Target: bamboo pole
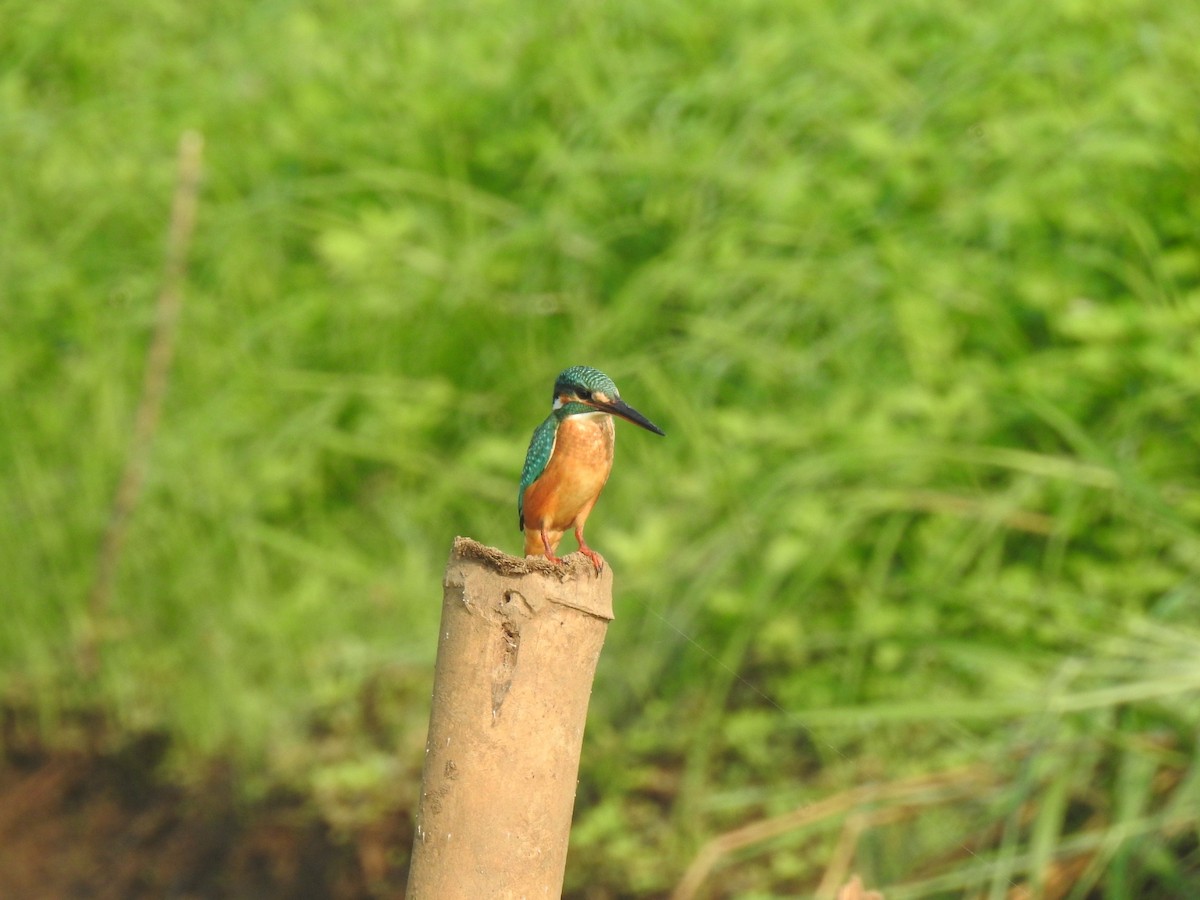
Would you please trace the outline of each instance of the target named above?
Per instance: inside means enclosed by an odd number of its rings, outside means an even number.
[[[597,576],[590,562],[576,553],[559,567],[541,559],[518,559],[466,538],[456,538],[444,578],[443,606],[421,796],[407,892],[408,900],[455,900],[459,898],[560,898],[584,727],[593,677],[611,614],[612,573],[608,566]]]

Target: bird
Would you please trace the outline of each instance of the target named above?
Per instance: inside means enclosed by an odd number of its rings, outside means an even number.
[[[551,414],[534,430],[521,474],[518,502],[519,525],[524,533],[525,556],[543,556],[555,565],[563,562],[555,553],[563,534],[572,528],[581,553],[592,562],[598,574],[604,567],[604,559],[584,541],[584,525],[610,474],[613,462],[615,433],[613,415],[664,437],[666,433],[621,399],[616,384],[603,372],[588,366],[573,366],[560,373],[554,383]]]

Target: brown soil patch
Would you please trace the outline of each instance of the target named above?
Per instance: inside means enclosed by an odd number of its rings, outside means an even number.
[[[0,766],[0,897],[21,900],[177,898],[331,898],[403,897],[413,825],[406,812],[387,816],[350,836],[338,836],[303,797],[280,793],[252,806],[242,802],[230,775],[214,770],[197,790],[186,791],[168,782],[159,771],[167,746],[166,738],[154,735],[139,738],[116,752],[52,750],[39,746],[14,747],[7,740]]]

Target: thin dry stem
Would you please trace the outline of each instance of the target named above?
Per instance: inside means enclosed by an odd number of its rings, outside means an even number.
[[[188,253],[194,227],[201,170],[203,139],[199,133],[189,130],[181,136],[178,153],[178,172],[170,217],[162,288],[157,299],[155,325],[148,352],[130,446],[98,552],[96,571],[87,602],[88,630],[78,658],[83,676],[90,677],[98,672],[103,630],[102,623],[109,609],[130,519],[140,496],[154,437],[159,423],[175,346]]]
[[[947,790],[956,795],[990,780],[989,771],[978,767],[969,767],[959,770],[914,778],[885,785],[866,785],[843,792],[787,813],[752,823],[714,838],[700,849],[672,894],[672,900],[692,900],[698,896],[704,882],[722,859],[736,852],[831,817],[878,804],[897,803],[919,806],[945,802]]]

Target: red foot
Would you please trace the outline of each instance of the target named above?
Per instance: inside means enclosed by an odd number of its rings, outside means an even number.
[[[552,546],[545,529],[543,528],[540,533],[544,549],[544,554],[547,560],[553,564],[558,565],[564,563],[563,559],[555,555]]]
[[[597,575],[603,570],[605,563],[600,554],[590,548],[583,539],[582,527],[577,527],[574,533],[579,545],[580,552],[593,562]]]

